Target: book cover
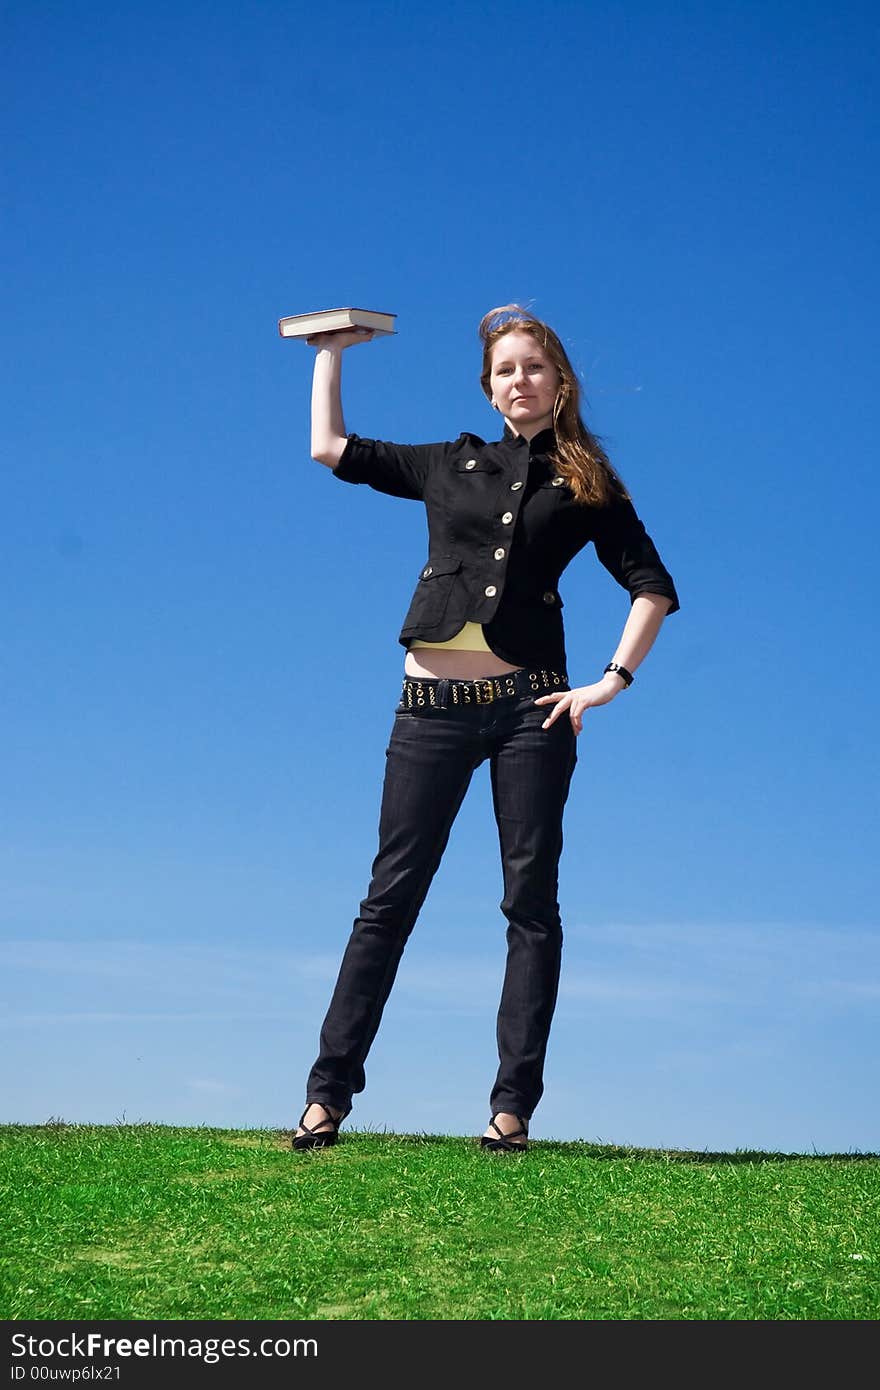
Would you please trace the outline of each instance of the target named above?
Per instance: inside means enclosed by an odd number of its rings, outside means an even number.
[[[375,335],[393,334],[396,315],[382,312],[350,307],[339,308],[283,317],[278,322],[279,332],[282,337],[305,338],[317,333],[336,331],[354,327],[370,328]]]

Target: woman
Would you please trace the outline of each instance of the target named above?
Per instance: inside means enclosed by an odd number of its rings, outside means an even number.
[[[666,615],[679,607],[674,584],[603,449],[580,418],[578,381],[556,333],[525,310],[512,304],[488,313],[481,323],[483,391],[505,420],[502,438],[491,444],[468,432],[443,444],[397,445],[346,434],[340,399],[341,352],[373,335],[355,330],[316,336],[308,341],[317,348],[312,397],[312,455],[343,480],[426,504],[430,548],[398,640],[406,649],[403,690],[388,744],[376,859],[370,885],[347,945],[306,1090],[307,1105],[292,1143],[296,1150],[330,1145],[365,1082],[364,1064],[404,950],[475,768],[488,758],[503,867],[508,950],[497,1028],[499,1062],[482,1147],[507,1154],[527,1150],[529,1120],[543,1092],[543,1065],[558,986],[562,932],[557,895],[564,809],[585,711],[610,702],[631,684]],[[629,591],[632,606],[616,649],[600,680],[572,688],[567,677],[559,577],[573,556],[592,540],[605,567]]]

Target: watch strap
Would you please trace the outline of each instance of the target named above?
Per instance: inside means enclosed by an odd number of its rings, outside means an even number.
[[[624,682],[624,688],[628,688],[633,683],[634,677],[630,671],[618,663],[613,662],[609,662],[604,669],[605,673],[612,672],[620,675]]]

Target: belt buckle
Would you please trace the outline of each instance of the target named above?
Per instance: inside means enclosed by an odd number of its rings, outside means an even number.
[[[480,704],[492,702],[495,697],[495,688],[494,681],[489,678],[474,680],[476,702]]]

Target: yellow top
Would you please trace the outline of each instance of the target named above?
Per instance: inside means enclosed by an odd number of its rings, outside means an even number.
[[[421,648],[467,650],[491,652],[484,636],[482,625],[474,622],[466,622],[462,628],[451,638],[443,642],[432,642],[414,639],[409,642],[409,649]]]

